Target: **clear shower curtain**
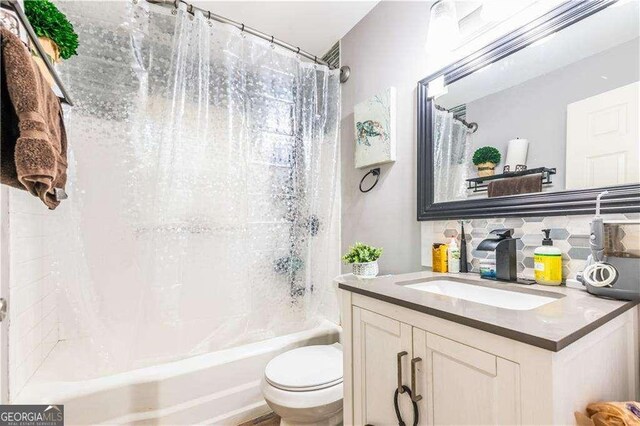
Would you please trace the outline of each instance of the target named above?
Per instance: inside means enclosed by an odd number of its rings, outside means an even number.
[[[80,2],[62,5],[80,32],[81,55],[65,69],[64,77],[79,103],[69,114],[68,125],[77,171],[71,176],[70,227],[60,245],[73,248],[74,255],[61,256],[58,283],[79,325],[79,336],[90,339],[109,368],[124,369],[225,348],[306,329],[318,323],[324,317],[337,318],[332,282],[339,258],[332,252],[337,235],[334,211],[339,113],[339,73],[308,62],[230,26],[211,21],[198,12],[192,17],[182,3],[174,16],[143,1],[128,5],[126,24],[116,26],[103,20],[98,9],[112,7]]]
[[[434,154],[434,202],[443,202],[461,200],[467,197],[466,180],[469,176],[472,146],[470,134],[467,127],[459,120],[455,118],[453,113],[435,108],[433,110]]]

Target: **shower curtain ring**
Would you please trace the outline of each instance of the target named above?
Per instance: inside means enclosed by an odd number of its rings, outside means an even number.
[[[275,43],[274,42],[274,37],[272,34],[271,39],[271,44]]]
[[[194,14],[193,9],[193,4],[189,4],[188,7],[188,13],[193,14]]]
[[[297,48],[296,54],[300,54],[301,49],[302,48],[298,47]]]
[[[241,25],[241,32],[244,32],[245,28],[245,24],[243,22]]]

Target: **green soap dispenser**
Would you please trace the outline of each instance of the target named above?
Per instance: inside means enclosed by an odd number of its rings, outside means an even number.
[[[534,253],[535,275],[535,279],[538,284],[549,285],[560,285],[562,282],[562,255],[561,250],[553,246],[553,242],[550,236],[550,229],[544,229],[542,230],[545,235],[541,246],[535,249]]]

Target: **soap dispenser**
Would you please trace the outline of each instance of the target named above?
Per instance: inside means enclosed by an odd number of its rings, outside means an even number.
[[[453,273],[460,273],[460,250],[457,244],[456,238],[451,238],[451,241],[448,247],[448,272]]]
[[[553,246],[553,242],[550,236],[550,229],[543,229],[544,237],[541,246],[535,249],[534,253],[535,275],[535,279],[538,284],[549,285],[560,285],[562,282],[562,255],[561,250]]]

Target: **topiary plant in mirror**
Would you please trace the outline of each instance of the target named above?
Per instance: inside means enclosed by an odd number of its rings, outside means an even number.
[[[494,175],[496,165],[501,161],[501,155],[498,149],[494,147],[489,146],[485,146],[477,149],[474,153],[472,161],[477,166],[478,170],[478,176],[482,177]]]

